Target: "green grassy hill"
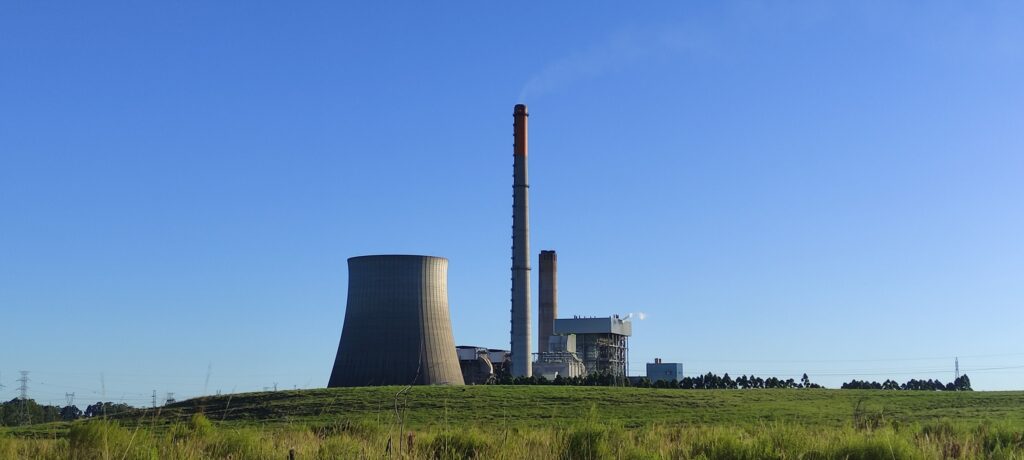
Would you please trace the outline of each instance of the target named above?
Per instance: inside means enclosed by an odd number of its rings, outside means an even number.
[[[777,422],[823,427],[837,427],[853,423],[856,414],[904,423],[923,422],[946,418],[962,421],[998,420],[1024,424],[1024,392],[940,392],[840,390],[694,390],[545,386],[468,386],[464,387],[413,387],[396,400],[409,427],[468,426],[517,426],[540,427],[570,423],[581,419],[594,411],[597,417],[631,427],[656,424],[750,425]],[[390,422],[395,416],[396,395],[402,387],[367,387],[254,393],[193,399],[175,404],[163,410],[158,418],[170,420],[201,412],[213,421],[272,424],[313,421],[350,420]]]
[[[398,396],[401,387],[353,388],[253,393],[191,399],[162,408],[133,411],[105,419],[0,429],[0,458],[66,459],[81,458],[280,459],[294,452],[299,459],[376,458],[417,459],[520,458],[601,459],[836,459],[1024,459],[1024,392],[943,392],[836,390],[694,390],[545,386],[472,386],[464,387],[413,387]]]

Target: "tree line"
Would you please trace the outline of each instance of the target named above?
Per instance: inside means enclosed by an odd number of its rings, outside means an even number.
[[[969,377],[965,374],[946,384],[938,380],[922,380],[912,379],[902,384],[890,379],[888,379],[881,383],[874,381],[863,381],[855,379],[842,385],[840,389],[859,389],[882,390],[907,390],[930,391],[973,391],[971,385]]]
[[[644,388],[715,389],[817,389],[826,387],[811,381],[805,372],[798,382],[792,378],[782,379],[775,377],[764,378],[753,375],[743,375],[734,379],[727,373],[721,376],[710,372],[706,374],[679,379],[651,381],[647,377],[637,378],[625,378],[605,373],[594,373],[578,377],[566,377],[558,376],[552,380],[543,376],[513,377],[507,374],[501,375],[492,383],[504,385],[556,385],[579,386],[630,386]],[[890,379],[880,382],[855,380],[842,384],[841,389],[900,390],[939,391],[972,391],[970,380],[966,374],[945,385],[939,380],[924,380],[912,379],[902,384]]]
[[[31,399],[23,400],[16,398],[0,404],[0,426],[11,426],[40,423],[75,420],[81,418],[88,418],[111,415],[132,410],[134,409],[126,403],[98,402],[88,406],[83,410],[74,405],[63,406],[49,405],[42,405]]]
[[[799,381],[792,379],[782,379],[775,377],[764,378],[753,375],[749,376],[745,375],[734,379],[727,373],[721,376],[710,372],[706,374],[680,379],[652,381],[646,377],[636,378],[626,378],[606,373],[592,373],[585,376],[573,377],[556,376],[553,380],[543,376],[515,377],[505,374],[496,379],[494,383],[505,385],[556,385],[579,386],[631,386],[643,388],[717,389],[792,388],[796,389],[809,388],[825,388],[811,381],[805,372]]]

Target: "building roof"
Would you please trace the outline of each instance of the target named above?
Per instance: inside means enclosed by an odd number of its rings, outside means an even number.
[[[632,323],[615,315],[610,317],[564,318],[555,319],[554,329],[554,333],[558,335],[573,334],[582,334],[607,333],[627,336],[631,336],[632,330]]]

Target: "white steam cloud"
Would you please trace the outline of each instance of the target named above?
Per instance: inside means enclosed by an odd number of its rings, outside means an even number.
[[[571,86],[579,80],[596,77],[614,70],[636,66],[644,61],[665,57],[684,51],[694,49],[697,42],[691,34],[684,34],[680,27],[654,30],[627,29],[612,35],[608,41],[587,50],[561,58],[551,63],[527,80],[519,94],[518,102],[525,102],[530,98]]]
[[[646,319],[647,315],[646,313],[642,312],[638,312],[634,313],[630,313],[626,314],[623,318],[624,322],[626,320],[632,320],[634,317],[638,320],[642,320]]]

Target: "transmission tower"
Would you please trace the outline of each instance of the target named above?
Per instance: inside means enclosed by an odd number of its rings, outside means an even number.
[[[155,389],[152,392],[152,406],[154,409],[157,405],[157,393]]]
[[[175,403],[176,401],[174,397],[174,393],[172,392],[168,392],[166,397],[165,404],[166,405]]]
[[[2,383],[2,374],[0,374],[0,391],[7,387]]]
[[[21,425],[26,425],[31,423],[31,419],[28,407],[28,396],[27,396],[29,377],[28,378],[29,371],[20,371],[21,377],[18,381],[20,383],[19,388],[20,393],[19,398],[21,402],[20,412],[18,418],[18,423]]]
[[[65,393],[66,403],[67,406],[73,406],[75,395],[74,391],[73,393]]]
[[[19,399],[23,401],[28,399],[27,395],[29,378],[29,371],[20,371],[21,376],[18,380],[19,384],[20,382],[19,389],[20,394]]]
[[[955,374],[957,381],[960,377],[960,373],[959,368],[958,357],[955,357]]]

